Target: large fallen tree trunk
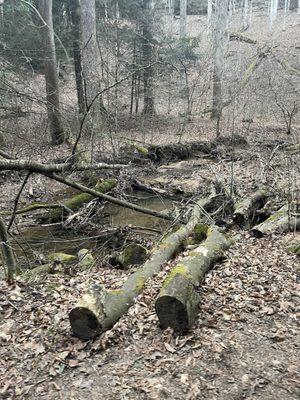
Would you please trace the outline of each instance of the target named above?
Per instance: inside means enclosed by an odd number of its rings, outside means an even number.
[[[258,209],[262,208],[265,204],[267,199],[270,195],[266,190],[259,190],[253,194],[253,195],[241,200],[240,202],[236,204],[234,211],[233,218],[234,222],[241,227],[244,226],[253,219],[255,213]]]
[[[216,202],[216,195],[212,197],[198,201],[193,208],[190,218],[187,224],[182,226],[176,231],[163,238],[159,244],[155,247],[149,260],[137,271],[130,276],[119,290],[111,291],[107,291],[99,285],[93,285],[89,290],[71,311],[69,317],[72,329],[75,335],[80,338],[85,340],[92,339],[104,331],[110,329],[133,304],[135,299],[143,289],[147,279],[159,272],[163,264],[167,262],[178,250],[184,241],[193,231],[200,218],[203,211],[211,207],[211,204]],[[220,195],[218,199],[220,202]]]
[[[206,272],[211,268],[212,264],[222,257],[225,250],[230,246],[231,242],[216,226],[208,229],[206,240],[202,244],[192,251],[175,266],[167,276],[163,283],[162,288],[155,304],[156,311],[160,324],[164,328],[170,327],[179,332],[185,332],[192,326],[196,318],[197,314],[200,297],[195,289],[199,284]]]
[[[260,238],[266,235],[272,234],[273,233],[277,233],[281,234],[286,232],[300,229],[300,216],[289,212],[289,207],[290,206],[286,205],[281,208],[265,221],[251,229],[250,233],[255,237]]]

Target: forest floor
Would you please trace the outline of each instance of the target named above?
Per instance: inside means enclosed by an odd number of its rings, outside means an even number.
[[[89,270],[72,274],[49,275],[35,283],[27,284],[20,276],[14,285],[0,284],[0,397],[4,399],[123,399],[231,399],[291,400],[300,398],[300,350],[298,317],[300,304],[299,295],[299,258],[287,253],[286,249],[291,240],[300,238],[300,234],[274,235],[261,239],[251,238],[247,231],[241,231],[241,237],[227,253],[225,261],[216,265],[206,276],[200,289],[201,299],[199,318],[190,332],[184,335],[176,335],[170,330],[163,331],[159,326],[154,309],[154,302],[163,279],[176,260],[169,262],[158,275],[148,281],[145,289],[129,312],[110,330],[94,341],[84,342],[72,336],[68,319],[68,312],[91,283],[100,282],[108,288],[119,288],[129,272],[106,267],[100,260]],[[278,146],[288,138],[278,131],[255,126],[248,137],[249,147],[221,148],[222,156],[213,161],[200,157],[159,166],[133,167],[131,172],[121,171],[119,178],[124,183],[130,174],[158,187],[187,193],[191,196],[206,194],[209,182],[218,178],[229,188],[233,181],[239,197],[249,194],[264,180],[277,191],[280,199],[299,188],[299,155],[286,155]],[[36,176],[24,192],[22,202],[44,199],[49,200],[60,187]],[[19,174],[8,185],[3,174],[2,188],[4,199],[1,208],[8,208],[21,184]],[[163,142],[177,141],[178,137],[167,135],[162,138],[161,133],[152,131],[147,138],[155,143],[158,137]],[[189,141],[199,137],[197,122],[190,125]],[[49,152],[48,157],[53,159],[56,155]],[[117,192],[121,194],[123,185]]]

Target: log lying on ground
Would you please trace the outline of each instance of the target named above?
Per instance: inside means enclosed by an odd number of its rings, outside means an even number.
[[[76,195],[69,199],[62,201],[64,207],[56,208],[52,210],[47,218],[49,221],[54,222],[59,221],[65,218],[69,214],[66,210],[73,212],[75,212],[81,208],[85,204],[91,201],[91,200],[96,197],[88,193],[83,192]],[[117,185],[117,181],[113,179],[108,179],[98,182],[94,189],[95,190],[100,193],[106,193],[113,189]]]
[[[259,238],[274,233],[285,233],[289,231],[298,230],[300,229],[300,219],[299,215],[294,215],[291,213],[289,213],[289,209],[288,205],[285,205],[276,212],[264,222],[252,228],[250,232],[252,236]]]
[[[118,169],[128,168],[129,166],[121,164],[110,164],[102,163],[90,164],[82,163],[76,164],[67,162],[55,164],[53,163],[46,164],[24,160],[17,160],[13,159],[7,155],[5,161],[0,159],[0,171],[10,170],[13,171],[21,171],[26,170],[34,173],[49,174],[55,172],[80,171],[84,171],[106,169]],[[3,151],[1,155],[4,157]]]
[[[230,247],[231,241],[216,227],[212,227],[208,229],[206,240],[202,244],[192,251],[185,257],[173,268],[164,281],[159,295],[155,304],[155,308],[160,324],[164,328],[171,327],[177,332],[184,332],[191,328],[196,318],[200,298],[195,289],[197,287],[207,271],[211,268],[212,264],[222,257],[225,250]]]
[[[241,227],[246,225],[253,218],[255,211],[261,208],[265,205],[267,198],[271,195],[265,190],[259,190],[252,195],[246,198],[241,200],[240,202],[236,204],[234,211],[233,218],[234,222]]]
[[[88,340],[94,338],[101,333],[111,328],[134,303],[135,298],[141,293],[144,287],[146,280],[160,271],[162,265],[171,259],[191,233],[201,217],[202,212],[210,207],[213,202],[216,203],[216,195],[209,198],[200,200],[195,205],[193,209],[189,220],[187,224],[182,226],[176,231],[164,237],[158,245],[154,249],[151,256],[142,267],[130,276],[119,290],[111,291],[107,291],[99,285],[93,285],[74,308],[70,312],[69,317],[72,329],[74,334],[81,339]]]
[[[193,156],[197,153],[201,153],[209,155],[212,155],[216,153],[216,147],[215,143],[196,141],[188,143],[178,143],[162,145],[151,145],[146,147],[138,146],[134,146],[135,151],[136,151],[142,156],[156,162],[167,161],[182,160],[187,159]]]

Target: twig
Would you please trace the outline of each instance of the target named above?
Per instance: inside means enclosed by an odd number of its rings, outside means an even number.
[[[14,201],[14,206],[9,223],[8,224],[7,231],[8,233],[13,223],[15,218],[18,205],[20,197],[25,186],[31,174],[31,172],[28,172],[20,188]]]

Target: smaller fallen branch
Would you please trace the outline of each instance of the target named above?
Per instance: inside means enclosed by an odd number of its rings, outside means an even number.
[[[162,288],[155,304],[155,308],[160,324],[164,328],[171,327],[177,332],[184,332],[190,329],[196,319],[200,299],[199,295],[195,290],[207,271],[211,268],[212,264],[222,257],[225,250],[230,247],[231,241],[216,227],[208,228],[206,240],[199,246],[193,250],[176,265],[167,276],[162,285]]]
[[[259,43],[255,40],[242,34],[238,32],[233,32],[229,34],[229,40],[232,41],[236,41],[243,42],[249,44],[257,44]]]
[[[159,272],[163,264],[170,260],[178,250],[183,243],[193,231],[202,214],[202,210],[210,207],[212,202],[215,202],[215,195],[206,199],[202,199],[197,202],[193,208],[191,215],[187,224],[182,226],[174,232],[169,234],[162,239],[154,249],[150,258],[145,264],[128,278],[119,290],[108,291],[97,284],[92,286],[75,307],[71,311],[69,315],[70,322],[74,335],[82,339],[88,340],[93,338],[112,327],[127,311],[134,303],[135,299],[142,291],[147,280],[155,274]]]
[[[289,206],[285,205],[276,212],[265,221],[251,229],[250,234],[255,237],[258,238],[275,233],[279,233],[280,234],[300,229],[300,215],[292,215],[289,211]]]
[[[265,204],[267,199],[271,195],[265,190],[259,190],[254,193],[250,196],[243,199],[238,203],[235,206],[233,217],[234,222],[241,227],[245,226],[248,223],[253,219],[254,215],[257,210],[262,208]]]
[[[72,210],[68,209],[64,204],[56,203],[40,203],[36,202],[38,203],[33,203],[21,209],[17,210],[16,209],[15,215],[30,213],[37,210],[46,209],[56,209],[61,208],[67,213],[72,213]],[[0,215],[7,216],[11,215],[11,211],[2,211],[1,213],[0,211]]]

